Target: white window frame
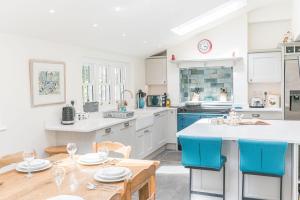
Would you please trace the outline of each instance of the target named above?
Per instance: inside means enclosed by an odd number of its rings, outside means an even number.
[[[110,61],[100,60],[102,61],[96,60],[98,61],[92,61],[86,62],[81,66],[85,66],[87,65],[91,66],[90,71],[91,76],[90,79],[91,79],[90,84],[92,85],[93,89],[93,97],[92,101],[98,101],[100,105],[105,106],[112,105],[116,105],[117,101],[120,100],[120,96],[124,94],[121,93],[125,90],[126,86],[126,74],[128,65],[129,64],[124,62]],[[105,83],[103,83],[104,87],[106,84],[110,93],[106,95],[109,95],[108,99],[104,101],[100,99],[100,92],[99,88],[102,83],[100,83],[100,71],[101,67],[106,68],[107,72],[106,79]],[[121,84],[122,88],[120,89],[120,93],[119,96],[115,90],[118,84]],[[120,69],[120,75],[119,79],[117,79],[116,74],[116,70]],[[83,87],[86,86],[83,83]],[[83,95],[83,100],[85,99]]]

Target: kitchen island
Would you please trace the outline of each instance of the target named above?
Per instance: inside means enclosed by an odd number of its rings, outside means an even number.
[[[226,171],[226,199],[235,200],[241,199],[241,174],[239,170],[239,152],[237,140],[242,139],[246,139],[272,141],[281,141],[289,143],[286,160],[286,172],[283,178],[283,200],[294,200],[298,199],[298,145],[300,142],[300,121],[266,120],[271,125],[241,125],[237,126],[223,125],[212,125],[209,119],[203,119],[177,133],[177,136],[183,135],[187,135],[199,137],[221,137],[223,140],[223,146],[222,151],[223,155],[227,156]],[[275,178],[255,176],[247,176],[245,182],[245,195],[249,197],[269,199],[279,199],[279,180]],[[201,191],[221,193],[222,191],[222,173],[198,171],[194,170],[192,175],[197,178],[193,178],[193,188]]]

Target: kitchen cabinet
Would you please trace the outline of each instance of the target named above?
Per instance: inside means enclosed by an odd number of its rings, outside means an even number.
[[[238,114],[242,114],[244,119],[254,119],[271,120],[279,120],[283,119],[283,115],[282,112],[278,111],[246,111],[238,111],[237,110]]]
[[[282,62],[281,61],[281,52],[269,52],[265,53],[250,53],[248,56],[248,81],[251,83],[280,83],[281,81]]]
[[[152,154],[152,126],[145,128],[137,131],[135,137],[135,158],[140,159],[141,159],[150,154],[151,152]]]
[[[153,132],[152,137],[153,135],[152,145],[154,149],[157,149],[164,145],[167,137],[167,125],[168,115],[168,111],[161,111],[163,112],[155,113],[154,115],[154,119]]]
[[[163,85],[167,84],[167,58],[165,57],[152,57],[154,58],[150,58],[146,59],[146,84],[149,85]]]
[[[177,139],[176,135],[177,131],[177,110],[175,109],[173,109],[168,111],[167,124],[167,141],[165,142],[170,143],[175,143],[175,144],[177,143]]]

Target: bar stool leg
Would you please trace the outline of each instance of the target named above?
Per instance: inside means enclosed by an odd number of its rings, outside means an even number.
[[[226,188],[225,185],[226,187],[225,182],[225,173],[226,175],[225,170],[225,165],[224,163],[223,170],[223,200],[225,200],[225,190]]]
[[[283,182],[282,178],[283,179],[281,175],[280,180],[280,200],[282,200],[282,180]]]
[[[244,173],[242,173],[242,200],[244,200]]]
[[[190,167],[189,181],[189,200],[191,200],[191,197],[192,193],[191,195],[192,185],[192,170]]]

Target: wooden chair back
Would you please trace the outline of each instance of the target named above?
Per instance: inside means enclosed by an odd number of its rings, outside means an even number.
[[[22,152],[18,152],[18,153],[7,155],[0,158],[0,168],[7,166],[11,164],[21,162],[23,159],[23,154]]]
[[[153,174],[155,174],[156,168],[155,164],[149,167],[150,168],[145,169],[141,172],[135,177],[134,176],[134,180],[129,180],[125,181],[124,185],[124,189],[125,193],[123,194],[121,199],[124,200],[132,200],[132,194],[138,191],[139,193],[139,199],[151,200],[155,200],[156,196],[156,178],[155,176],[151,176],[150,181],[148,177]],[[136,188],[136,191],[133,191],[132,188]],[[134,185],[137,183],[142,183],[138,185]]]
[[[118,153],[123,155],[124,158],[127,159],[130,157],[131,150],[131,146],[125,146],[124,144],[117,142],[107,141],[103,141],[105,142],[97,143],[93,143],[93,151],[96,152],[100,149],[104,147],[108,149],[109,151]]]

